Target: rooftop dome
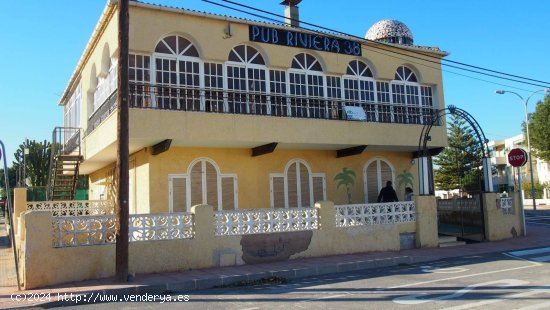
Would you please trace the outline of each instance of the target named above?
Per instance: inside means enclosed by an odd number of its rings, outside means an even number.
[[[413,37],[412,33],[408,27],[403,23],[399,21],[395,20],[381,20],[373,25],[367,32],[365,36],[366,39],[376,41],[388,43],[411,45],[413,44]]]

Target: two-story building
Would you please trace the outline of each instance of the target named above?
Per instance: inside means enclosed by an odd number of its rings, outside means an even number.
[[[399,197],[403,200],[405,185],[418,190],[418,169],[415,161],[422,129],[431,117],[445,107],[440,60],[448,54],[437,48],[415,45],[412,33],[405,24],[392,20],[384,20],[371,26],[364,39],[303,29],[297,24],[273,24],[135,1],[130,1],[129,121],[130,213],[183,212],[198,204],[209,204],[218,210],[307,207],[323,199],[340,204],[376,202],[378,193],[387,181],[393,181]],[[116,90],[118,54],[116,2],[109,0],[59,102],[64,110],[65,128],[79,128],[82,154],[80,174],[89,175],[91,199],[112,198],[117,148]],[[430,148],[441,148],[447,145],[445,124],[438,124],[430,132]],[[64,140],[71,141],[72,134],[67,131]]]

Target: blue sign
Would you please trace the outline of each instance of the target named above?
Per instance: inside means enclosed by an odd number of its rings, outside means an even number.
[[[250,41],[308,49],[356,56],[362,56],[362,50],[361,45],[359,42],[321,35],[320,34],[299,32],[283,29],[272,28],[253,25],[249,25],[249,37]]]

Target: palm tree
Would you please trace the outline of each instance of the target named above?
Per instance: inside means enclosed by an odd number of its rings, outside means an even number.
[[[346,188],[348,199],[348,203],[351,204],[352,202],[351,196],[350,187],[354,185],[354,183],[356,175],[354,171],[344,167],[343,170],[334,177],[334,181],[337,181],[337,191],[341,185],[344,185]]]
[[[406,188],[409,184],[412,189],[413,185],[413,182],[414,178],[411,172],[404,170],[403,173],[402,173],[397,176],[398,180],[398,187],[400,188],[404,185]]]

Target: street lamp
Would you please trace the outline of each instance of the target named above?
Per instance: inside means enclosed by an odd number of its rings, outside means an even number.
[[[538,90],[533,92],[525,99],[517,93],[512,91],[498,90],[495,91],[496,94],[502,94],[509,93],[513,94],[517,96],[521,99],[524,104],[525,112],[525,121],[526,127],[527,143],[529,158],[530,171],[531,185],[531,192],[533,203],[533,209],[536,210],[535,186],[534,181],[534,177],[532,160],[531,149],[529,130],[528,110],[527,109],[528,103],[531,97],[536,94],[544,91],[548,94],[550,94],[550,88]]]

